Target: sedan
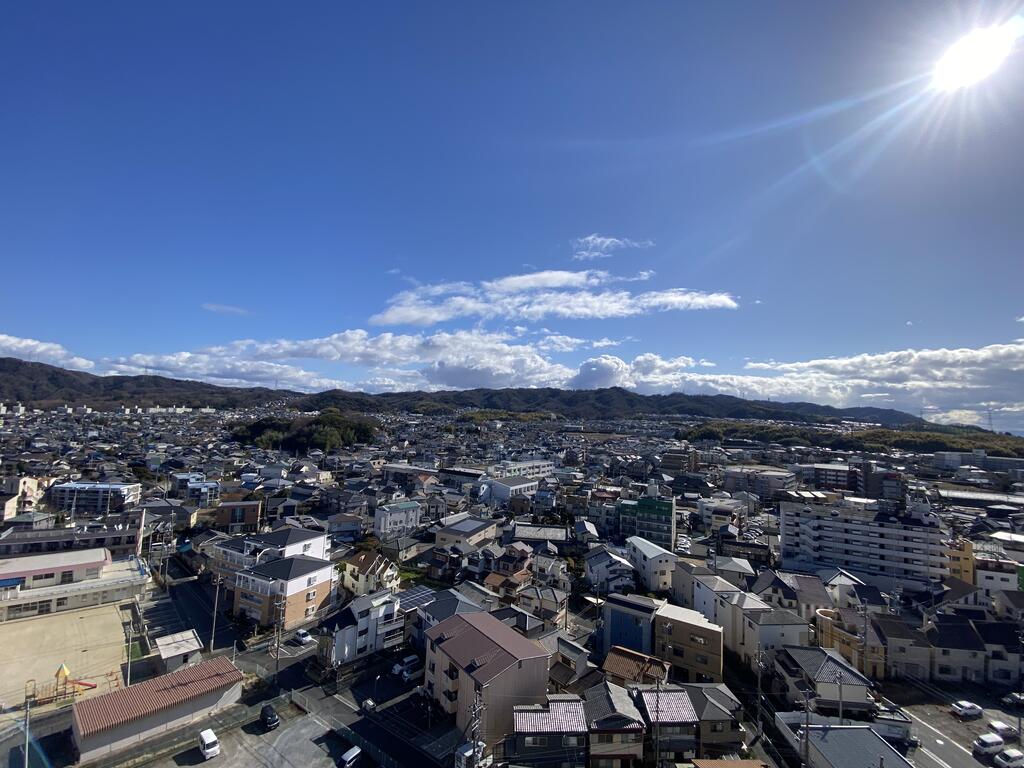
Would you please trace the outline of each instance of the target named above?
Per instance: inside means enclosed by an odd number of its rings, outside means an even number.
[[[996,720],[988,723],[990,731],[1000,736],[1005,741],[1016,741],[1019,735],[1016,728],[1011,724],[1001,721]]]
[[[1024,708],[1024,693],[1018,692],[1014,692],[1009,694],[1008,694],[1001,699],[1001,704],[1006,707],[1013,710]]]
[[[280,719],[278,714],[272,705],[267,704],[262,707],[260,713],[260,721],[266,731],[275,730],[280,724]]]
[[[297,644],[304,646],[316,641],[311,634],[305,629],[298,629],[294,635],[294,639]]]
[[[961,700],[952,704],[950,711],[953,715],[961,719],[974,719],[982,717],[983,713],[983,709],[978,705],[965,700]]]
[[[1010,748],[1002,751],[993,758],[993,764],[999,768],[1024,768],[1024,753],[1019,749]]]

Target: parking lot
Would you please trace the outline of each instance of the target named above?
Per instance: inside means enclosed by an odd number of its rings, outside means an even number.
[[[213,759],[212,765],[223,768],[333,768],[341,756],[351,745],[332,730],[326,721],[314,715],[303,714],[298,710],[291,709],[280,713],[282,722],[279,728],[266,733],[258,722],[233,730],[216,734],[221,744],[221,754]],[[152,764],[158,768],[177,768],[202,765],[205,761],[196,745],[170,757],[164,758]],[[364,756],[360,766],[374,766],[368,756]]]

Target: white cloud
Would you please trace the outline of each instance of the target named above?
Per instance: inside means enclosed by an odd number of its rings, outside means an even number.
[[[57,343],[13,336],[5,334],[0,334],[0,356],[7,356],[36,362],[40,362],[78,370],[92,370],[95,366],[94,361],[73,354],[63,346]]]
[[[249,314],[248,310],[242,307],[231,305],[216,303],[202,303],[201,308],[206,311],[218,314],[223,314],[243,316]]]
[[[609,284],[649,280],[654,273],[646,270],[631,277],[615,276],[600,270],[546,270],[485,281],[476,285],[463,282],[425,285],[400,292],[391,298],[386,309],[370,318],[370,322],[377,325],[432,325],[461,318],[500,319],[535,322],[547,317],[570,319],[599,319],[628,317],[664,311],[683,311],[709,309],[736,309],[739,305],[730,294],[677,288],[634,293],[627,290],[608,288]]]
[[[650,240],[637,240],[608,236],[593,233],[573,240],[573,260],[591,260],[611,257],[615,251],[626,249],[642,249],[651,247],[655,244]]]
[[[536,345],[538,349],[547,352],[555,352],[562,353],[571,352],[586,344],[586,340],[561,334],[552,334],[544,337]]]

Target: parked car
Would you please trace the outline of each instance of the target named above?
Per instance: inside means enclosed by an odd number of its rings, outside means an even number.
[[[400,661],[395,663],[391,670],[393,675],[400,676],[407,670],[420,663],[420,658],[416,655],[410,655],[405,657]]]
[[[995,755],[1003,751],[1004,745],[1003,739],[994,733],[983,733],[976,738],[972,745],[972,752],[976,755]]]
[[[311,634],[305,629],[300,629],[295,632],[294,638],[295,642],[303,646],[304,646],[316,641]]]
[[[206,761],[220,754],[221,748],[215,732],[211,729],[206,729],[201,731],[198,737],[198,745],[201,753]]]
[[[261,708],[260,715],[260,722],[266,731],[275,730],[280,724],[280,719],[278,714],[272,705],[266,704]]]
[[[1011,748],[998,753],[993,759],[993,764],[999,768],[1024,768],[1024,753],[1019,749]]]
[[[996,720],[988,722],[989,731],[998,735],[1005,741],[1016,741],[1019,736],[1016,727],[1003,721]]]
[[[371,698],[368,698],[363,701],[361,706],[362,710],[369,713],[375,711],[377,706],[375,701]]]
[[[1012,692],[1003,697],[1000,701],[1002,705],[1012,710],[1024,708],[1024,693],[1018,692]]]
[[[983,709],[978,705],[965,700],[961,700],[952,704],[950,711],[953,715],[961,719],[975,719],[980,718],[983,714]]]
[[[412,666],[404,670],[401,675],[403,681],[407,683],[415,679],[422,679],[424,675],[425,669],[421,663]]]
[[[337,765],[343,768],[352,768],[358,764],[361,756],[361,748],[358,746],[351,746],[339,759]]]

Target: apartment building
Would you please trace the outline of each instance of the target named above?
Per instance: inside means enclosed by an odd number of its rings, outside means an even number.
[[[102,514],[108,511],[121,509],[139,502],[141,498],[141,485],[137,483],[66,482],[51,486],[49,490],[51,503],[61,512],[80,514]]]
[[[506,461],[487,467],[487,476],[499,479],[517,477],[534,479],[548,477],[554,473],[555,467],[553,461],[540,459],[542,460]]]
[[[330,561],[303,555],[297,555],[261,562],[235,574],[233,611],[235,616],[247,618],[260,626],[280,625],[286,630],[313,620],[318,613],[330,607],[334,599],[336,580],[334,566]]]
[[[375,511],[374,518],[374,533],[380,541],[389,541],[412,534],[419,527],[422,514],[422,507],[418,502],[407,500],[379,506]]]
[[[637,536],[645,539],[669,551],[674,550],[676,545],[676,521],[674,503],[671,498],[662,498],[655,495],[647,495],[634,500],[620,499],[617,503],[619,534],[625,537]]]
[[[722,477],[722,487],[727,493],[745,492],[753,494],[763,501],[773,499],[778,491],[795,490],[797,486],[796,475],[790,471],[772,467],[742,465],[725,467]]]
[[[376,653],[386,651],[401,645],[404,639],[405,617],[400,611],[400,599],[389,590],[382,590],[375,593],[355,597],[335,616],[322,626],[318,641],[318,658],[324,666],[339,666]]]
[[[680,682],[717,683],[722,681],[723,659],[723,631],[721,627],[710,622],[701,614],[693,610],[666,603],[655,610],[653,654],[672,665],[672,678]]]
[[[486,481],[490,491],[490,501],[492,505],[503,503],[507,504],[515,496],[533,496],[539,488],[539,483],[537,479],[518,475],[514,475]]]
[[[808,504],[780,501],[780,532],[782,565],[785,570],[811,570],[829,567],[843,568],[875,586],[890,588],[900,586],[912,592],[925,591],[949,574],[945,540],[949,537],[943,530],[939,519],[927,502],[908,501],[906,511],[885,511],[876,500],[848,498],[832,504]]]
[[[639,595],[610,594],[602,603],[602,649],[605,654],[614,646],[621,646],[645,654],[652,653],[653,625],[657,611],[667,601],[649,598]]]
[[[98,548],[45,554],[30,555],[0,560],[0,622],[130,600],[143,594],[151,576],[143,561],[135,558],[113,561],[108,549]]]
[[[514,706],[530,704],[544,704],[547,699],[548,666],[549,652],[488,613],[479,612],[454,615],[426,631],[427,644],[425,690],[445,712],[455,715],[457,728],[465,733],[475,711],[480,711],[479,738],[490,749],[514,729]],[[481,711],[474,707],[474,702],[483,706]]]
[[[671,590],[673,575],[678,557],[673,552],[639,536],[631,536],[626,541],[626,551],[629,562],[638,573],[642,583],[647,590],[655,592],[663,592]]]

